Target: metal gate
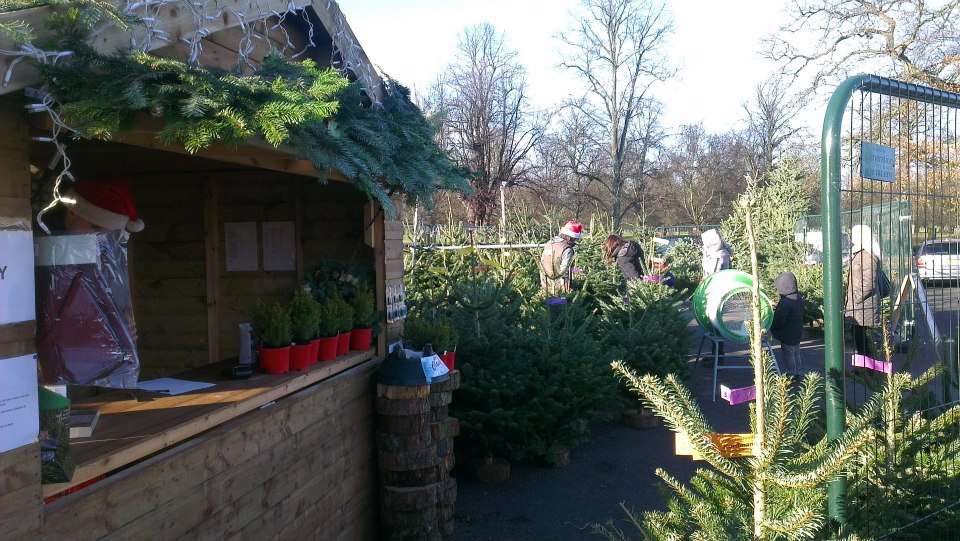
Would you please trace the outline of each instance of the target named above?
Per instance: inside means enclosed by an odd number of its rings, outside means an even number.
[[[826,405],[828,437],[838,438],[846,423],[846,407],[859,407],[898,373],[933,376],[904,393],[901,399],[886,405],[873,421],[877,436],[850,487],[845,480],[835,481],[829,488],[829,512],[834,519],[873,539],[954,539],[960,513],[960,431],[956,349],[960,313],[960,95],[874,76],[855,76],[841,84],[830,99],[824,122],[821,161],[824,279]]]

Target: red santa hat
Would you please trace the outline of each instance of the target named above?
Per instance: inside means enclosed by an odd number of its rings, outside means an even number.
[[[144,230],[144,222],[138,218],[136,207],[127,179],[121,178],[95,181],[85,180],[79,181],[70,188],[61,200],[73,213],[95,225],[108,230],[125,230],[132,233]]]
[[[577,239],[581,238],[583,231],[583,225],[576,221],[570,220],[560,229],[559,234],[568,236],[572,238]]]

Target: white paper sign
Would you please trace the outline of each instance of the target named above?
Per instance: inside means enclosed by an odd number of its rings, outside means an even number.
[[[35,290],[34,247],[32,231],[0,231],[0,325],[35,320]]]
[[[227,272],[258,271],[258,256],[257,252],[258,244],[256,222],[229,222],[224,224],[226,268]]]
[[[429,356],[421,357],[421,365],[428,384],[433,382],[431,381],[448,373],[450,371],[447,367],[436,354]]]
[[[263,268],[267,271],[296,271],[296,253],[295,224],[291,221],[283,221],[281,222],[266,222],[262,223],[263,237]]]
[[[36,356],[32,354],[13,358],[0,359],[0,454],[37,441],[39,429],[39,416]]]

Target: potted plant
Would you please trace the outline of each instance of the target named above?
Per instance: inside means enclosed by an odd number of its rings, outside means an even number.
[[[353,327],[351,335],[350,349],[357,351],[365,351],[370,349],[373,335],[373,327],[377,320],[377,315],[373,292],[369,288],[365,287],[356,291],[351,305],[353,309]]]
[[[456,357],[456,348],[459,337],[457,331],[448,320],[440,320],[435,323],[435,335],[434,342],[436,351],[443,352],[440,356],[442,360],[449,370],[454,370]]]
[[[271,374],[282,374],[288,372],[290,367],[290,347],[292,340],[290,312],[279,303],[257,305],[253,319],[255,331],[261,345],[260,354],[260,365],[265,372]]]
[[[340,312],[339,305],[332,296],[326,300],[321,306],[321,311],[318,323],[318,342],[319,346],[318,359],[321,361],[332,361],[336,359],[338,346],[338,336],[340,320]]]
[[[443,318],[431,318],[413,317],[406,320],[404,326],[404,341],[416,350],[422,350],[426,344],[431,344],[449,370],[453,370],[455,365],[455,350],[458,339],[457,333],[449,321]]]
[[[345,301],[338,291],[331,298],[337,303],[339,316],[338,321],[338,329],[339,333],[338,337],[337,356],[348,354],[350,347],[350,338],[353,325],[353,308]]]
[[[295,293],[289,308],[293,336],[295,343],[290,350],[290,367],[294,370],[306,370],[317,358],[315,347],[312,341],[316,338],[319,318],[318,305],[309,292],[305,288],[300,288]]]

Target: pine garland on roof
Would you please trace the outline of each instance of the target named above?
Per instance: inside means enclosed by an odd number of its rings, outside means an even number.
[[[132,23],[105,0],[49,1],[56,8],[47,22],[53,38],[46,46],[75,53],[67,60],[39,66],[68,123],[83,136],[107,140],[135,123],[145,113],[164,120],[158,136],[167,143],[177,143],[193,154],[217,142],[232,143],[259,136],[274,146],[287,145],[302,157],[310,160],[320,172],[332,168],[354,180],[357,186],[392,214],[395,210],[390,196],[399,192],[428,206],[436,189],[467,190],[466,175],[444,155],[434,141],[434,130],[410,99],[408,89],[388,81],[382,107],[371,106],[359,83],[352,83],[332,69],[320,69],[313,61],[291,62],[279,56],[268,56],[257,74],[243,75],[193,66],[177,60],[163,59],[138,51],[109,56],[98,53],[86,43],[93,26],[110,18],[119,26]],[[24,41],[32,35],[29,28],[15,28]]]

